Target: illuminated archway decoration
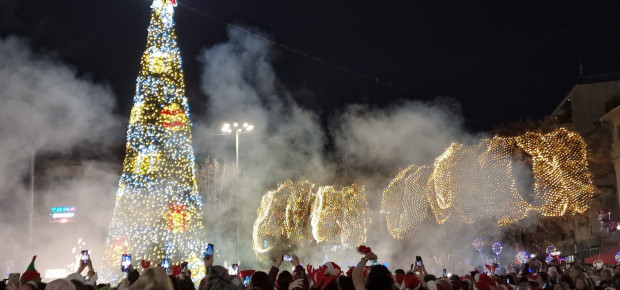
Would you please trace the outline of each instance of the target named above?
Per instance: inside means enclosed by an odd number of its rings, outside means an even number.
[[[263,197],[260,206],[257,211],[257,218],[254,224],[253,233],[253,247],[258,259],[268,258],[271,252],[281,252],[290,250],[290,247],[300,247],[311,243],[337,245],[352,247],[365,242],[366,234],[371,222],[364,187],[354,184],[338,190],[331,186],[321,186],[314,192],[315,184],[307,181],[299,181],[295,182],[288,180],[279,184],[275,190],[268,191]]]
[[[561,128],[546,134],[530,132],[514,137],[496,137],[483,139],[476,144],[470,145],[454,143],[440,156],[435,161],[433,166],[411,166],[397,175],[383,193],[382,210],[387,220],[388,230],[396,239],[410,238],[424,218],[424,213],[430,209],[439,225],[452,216],[456,216],[466,223],[472,223],[483,220],[495,220],[500,225],[507,225],[522,219],[531,211],[535,211],[544,216],[557,217],[570,213],[582,213],[588,208],[590,199],[596,190],[588,167],[586,145],[582,137],[578,133]],[[529,172],[532,176],[532,184],[523,184],[524,174]]]

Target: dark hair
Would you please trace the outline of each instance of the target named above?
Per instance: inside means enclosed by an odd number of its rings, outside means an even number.
[[[394,280],[391,273],[385,266],[381,265],[374,265],[370,267],[370,270],[367,277],[366,289],[371,290],[392,290],[394,286]]]
[[[258,288],[262,290],[271,290],[274,288],[272,283],[269,278],[268,274],[262,271],[257,271],[255,272],[254,272],[250,279],[250,282],[248,286],[248,289],[253,289]]]
[[[404,275],[405,273],[406,272],[402,269],[396,269],[394,272],[395,275]]]
[[[426,283],[430,281],[436,281],[436,276],[432,275],[428,275],[424,276],[424,282]]]
[[[339,278],[338,276],[338,281],[339,289],[342,290],[354,290],[354,285],[351,277],[344,276],[340,276]],[[286,289],[281,289],[284,290],[288,290]]]
[[[336,279],[334,279],[327,285],[326,285],[324,289],[327,290],[339,290],[339,285]],[[322,286],[318,289],[320,290],[322,287]],[[282,290],[284,290],[283,288]]]
[[[170,275],[168,276],[170,280],[174,290],[181,290],[181,287],[179,279],[177,277]]]
[[[134,269],[130,269],[132,270],[129,270],[127,275],[127,279],[130,285],[132,285],[139,279],[140,275],[138,271]]]
[[[94,286],[90,284],[86,284],[84,285],[87,290],[96,290],[95,286]]]
[[[566,283],[568,284],[570,289],[573,289],[574,287],[573,279],[566,275],[564,275],[560,278],[559,283]]]
[[[279,288],[280,289],[284,290],[288,290],[290,284],[293,280],[293,278],[292,274],[288,271],[284,270],[286,271],[281,272],[277,277],[277,281]]]
[[[195,285],[191,279],[192,278],[186,277],[182,278],[184,279],[180,279],[180,285],[182,290],[196,290]]]
[[[81,282],[77,280],[70,280],[74,285],[76,290],[86,290],[86,287],[85,287],[84,283]]]

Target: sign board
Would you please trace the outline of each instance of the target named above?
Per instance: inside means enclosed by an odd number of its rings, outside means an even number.
[[[52,217],[53,221],[53,222],[64,223],[62,224],[72,221],[75,216],[76,212],[76,208],[74,207],[54,207],[50,208],[50,217]]]

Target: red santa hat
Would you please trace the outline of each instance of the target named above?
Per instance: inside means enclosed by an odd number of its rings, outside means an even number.
[[[417,290],[419,289],[421,285],[421,281],[417,276],[413,275],[406,275],[398,274],[400,275],[395,275],[396,286],[400,289],[406,289]]]
[[[339,276],[342,272],[341,268],[335,263],[333,262],[328,262],[322,265],[325,267],[326,267],[325,275]]]
[[[488,283],[484,282],[476,282],[474,285],[474,289],[477,290],[493,290],[492,287]]]
[[[478,277],[478,281],[476,282],[484,282],[488,284],[490,285],[488,286],[497,286],[494,280],[489,276],[485,274],[479,274],[481,275],[477,275]]]
[[[352,277],[353,269],[354,271],[355,267],[349,267],[348,271],[346,272],[346,276],[350,278]]]

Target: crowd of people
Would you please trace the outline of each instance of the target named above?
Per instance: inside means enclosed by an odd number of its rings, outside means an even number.
[[[0,290],[95,290],[99,289],[122,290],[283,290],[613,290],[620,289],[620,267],[596,269],[590,267],[586,269],[579,265],[573,265],[566,269],[558,263],[547,263],[533,259],[520,265],[505,267],[496,265],[483,267],[479,266],[476,270],[461,276],[447,274],[445,270],[438,276],[428,273],[424,265],[416,262],[409,270],[397,269],[392,272],[384,265],[373,263],[379,257],[368,249],[362,256],[357,266],[344,269],[332,262],[326,263],[316,268],[308,265],[304,267],[297,256],[291,255],[290,261],[293,271],[279,270],[284,262],[282,256],[275,258],[269,271],[246,270],[233,274],[227,268],[215,265],[213,256],[203,258],[206,274],[197,287],[192,280],[190,271],[186,270],[176,275],[171,275],[162,267],[149,267],[140,272],[130,266],[125,277],[116,287],[109,284],[97,284],[98,276],[94,269],[91,261],[80,265],[77,271],[62,279],[57,279],[47,283],[42,283],[40,274],[34,268],[35,255],[26,271],[19,277],[11,276],[0,283]],[[86,275],[82,275],[87,268]]]

